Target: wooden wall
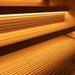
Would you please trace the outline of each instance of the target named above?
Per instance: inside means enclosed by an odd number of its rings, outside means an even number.
[[[64,15],[65,13],[64,12],[60,12],[58,15],[58,13],[52,14],[48,13],[50,14],[45,13],[40,15],[40,14],[35,15],[31,15],[27,16],[24,14],[25,15],[20,14],[17,16],[11,16],[13,15],[9,16],[0,17],[0,33],[2,33],[12,31],[24,29],[36,27],[41,26],[46,26],[54,23],[63,22],[65,17]]]
[[[65,6],[65,0],[50,0],[49,2],[49,6]]]
[[[48,2],[47,0],[0,0],[0,6],[45,6],[49,3]]]
[[[62,7],[60,6],[65,6],[69,7],[69,11],[66,11],[65,14],[65,21],[69,23],[69,25],[74,25],[75,27],[75,0],[50,0],[49,5],[50,6],[57,6]]]
[[[72,23],[75,27],[75,0],[66,0],[66,4],[69,8],[69,11],[65,13],[65,21],[71,24],[69,25],[72,25]]]

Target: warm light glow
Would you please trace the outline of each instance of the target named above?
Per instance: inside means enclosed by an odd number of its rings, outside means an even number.
[[[18,42],[25,40],[26,40],[36,37],[41,36],[46,34],[51,33],[62,30],[68,28],[73,27],[71,26],[67,23],[63,22],[59,23],[57,23],[44,26],[42,26],[31,28],[21,30],[10,32],[0,34],[0,47],[10,44]]]
[[[59,73],[60,70],[65,73],[65,71],[66,69],[68,73],[71,69],[71,72],[73,67],[74,67],[74,63],[71,63],[73,59],[72,56],[73,56],[75,51],[74,47],[73,43],[74,45],[74,40],[70,38],[69,38],[64,35],[65,36],[56,37],[58,38],[51,39],[47,41],[34,45],[27,48],[22,49],[6,55],[0,58],[0,75],[44,75],[42,74],[46,75],[50,75],[48,74],[47,73],[50,72],[57,73],[57,72]],[[46,71],[46,74],[43,73],[45,73]],[[56,75],[57,75],[57,74],[53,74]],[[12,46],[11,48],[13,48]],[[9,48],[8,50],[10,50]],[[67,65],[67,69],[66,67]],[[52,73],[51,75],[53,75]],[[34,74],[31,74],[32,73]]]
[[[42,0],[25,0],[25,2],[40,2],[44,0]]]
[[[35,13],[27,13],[15,14],[10,14],[0,15],[0,17],[13,16],[26,16],[30,15],[28,16],[33,15],[37,15],[50,14],[58,14],[66,12],[64,11],[61,11],[57,12],[47,12]]]

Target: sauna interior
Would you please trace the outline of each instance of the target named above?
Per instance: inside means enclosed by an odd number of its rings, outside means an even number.
[[[75,0],[0,0],[0,75],[75,75]]]

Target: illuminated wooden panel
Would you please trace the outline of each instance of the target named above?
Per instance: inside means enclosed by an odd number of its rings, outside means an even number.
[[[20,30],[11,32],[4,33],[0,34],[0,47],[3,46],[14,43],[18,42],[29,39],[39,36],[45,35],[46,34],[51,33],[65,29],[72,27],[73,27],[71,24],[71,27],[68,23],[62,22],[58,23],[57,23],[49,25],[43,26],[32,28]]]
[[[0,15],[0,33],[2,33],[12,31],[24,29],[37,27],[40,26],[45,26],[49,24],[60,22],[63,22],[65,17],[64,12],[65,11],[61,12],[49,12],[45,13],[47,12],[41,13],[36,13],[32,14],[34,13],[27,15],[29,14],[16,14],[4,15]]]
[[[0,6],[47,6],[47,0],[0,0]]]
[[[65,21],[69,23],[71,24],[69,25],[74,25],[75,27],[75,0],[66,0],[65,2],[68,7],[69,7],[69,11],[67,12],[65,12]]]
[[[69,11],[67,12],[65,12],[65,22],[67,22],[71,25],[74,25],[75,26],[75,0],[66,0],[65,2],[68,7],[69,7]],[[73,32],[72,32],[68,34],[65,34],[68,36],[74,39],[75,39],[75,31]],[[74,28],[75,28],[75,27],[74,27]]]
[[[22,49],[18,51],[4,56],[0,58],[0,74],[3,75],[9,74],[10,75],[16,75],[14,74],[19,75],[51,75],[49,74],[54,75],[52,74],[57,75],[61,75],[59,74],[66,75],[64,74],[68,75],[73,73],[71,72],[75,70],[74,64],[75,65],[74,61],[72,60],[74,60],[75,48],[74,46],[75,42],[74,42],[75,40],[65,36],[61,36],[56,38],[55,38],[51,40],[46,41],[32,46],[27,48]]]
[[[65,0],[49,0],[49,6],[60,6],[58,7],[62,6],[66,6]]]

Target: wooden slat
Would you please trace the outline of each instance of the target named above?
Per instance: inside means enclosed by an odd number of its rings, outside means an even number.
[[[59,22],[61,23],[57,23],[49,25],[43,26],[32,28],[20,30],[11,32],[5,33],[0,34],[0,47],[3,46],[7,45],[18,42],[29,39],[40,36],[50,33],[51,33],[62,30],[73,27],[73,25],[70,26],[69,24],[64,22]]]
[[[57,14],[59,13],[55,14],[44,14],[38,15],[28,16],[22,15],[24,16],[5,16],[0,18],[0,33],[11,31],[17,30],[30,28],[34,27],[43,26],[50,24],[64,21],[64,16],[65,18],[64,12],[60,12],[62,13]]]

